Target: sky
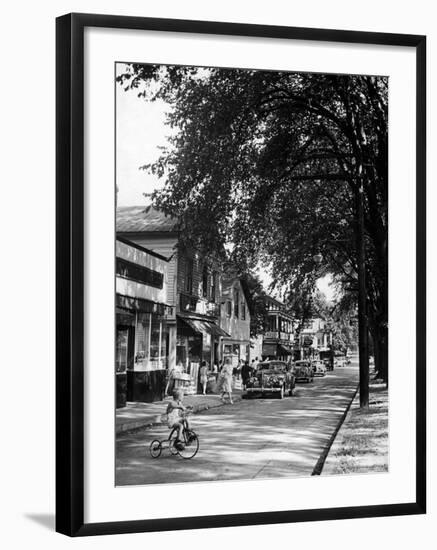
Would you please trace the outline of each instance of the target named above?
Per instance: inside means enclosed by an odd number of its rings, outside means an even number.
[[[160,147],[167,145],[166,136],[171,135],[171,129],[165,125],[165,116],[168,106],[162,101],[151,102],[137,96],[137,91],[124,91],[122,86],[116,83],[116,177],[118,189],[117,206],[134,206],[148,203],[142,193],[149,193],[163,185],[163,181],[139,168],[145,164],[156,161],[160,154]],[[328,300],[332,300],[335,294],[334,289],[330,285],[332,278],[328,275],[319,279],[317,283],[319,290],[325,294]],[[272,279],[266,269],[258,268],[259,275],[263,282],[265,289],[267,289]],[[123,63],[118,68],[123,70]]]
[[[156,160],[160,154],[158,147],[166,145],[166,136],[172,132],[165,124],[165,113],[168,108],[162,101],[151,102],[137,96],[137,91],[125,91],[120,85],[116,83],[116,175],[118,190],[118,196],[117,200],[119,206],[132,206],[144,203],[143,193],[149,193],[161,186],[162,182],[138,167]]]

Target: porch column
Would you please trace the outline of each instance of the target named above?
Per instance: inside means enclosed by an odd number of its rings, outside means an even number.
[[[168,368],[170,369],[176,367],[176,349],[177,335],[177,331],[176,324],[169,326],[169,339],[168,362]]]

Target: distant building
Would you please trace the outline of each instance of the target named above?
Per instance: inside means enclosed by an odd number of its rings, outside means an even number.
[[[265,330],[263,337],[262,355],[263,359],[274,359],[289,360],[293,355],[293,343],[294,339],[293,332],[293,319],[290,313],[288,313],[285,304],[281,301],[268,295],[265,300],[266,307]]]
[[[152,207],[118,207],[117,212],[117,235],[130,240],[168,259],[168,275],[167,298],[168,304],[172,306],[172,312],[166,319],[168,330],[168,368],[177,367],[191,376],[191,391],[196,391],[198,372],[201,361],[206,361],[210,368],[220,360],[220,338],[231,336],[220,327],[221,266],[219,262],[208,263],[196,250],[188,250],[183,247],[180,241],[175,219]]]
[[[166,320],[172,313],[172,309],[168,302],[167,288],[168,278],[168,259],[150,250],[124,239],[117,238],[116,243],[116,339],[115,360],[116,382],[116,399],[117,407],[125,406],[126,401],[152,401],[162,398],[168,361],[168,329]]]
[[[235,368],[240,360],[249,361],[250,341],[250,314],[248,304],[244,290],[238,277],[228,277],[224,276],[222,280],[220,327],[230,336],[223,336],[222,341],[222,350],[221,354],[223,359],[230,358]]]
[[[305,322],[303,327],[300,332],[298,339],[298,342],[300,350],[300,355],[302,358],[307,357],[315,357],[322,351],[327,351],[332,344],[332,331],[328,323],[324,319],[318,318],[314,318]]]

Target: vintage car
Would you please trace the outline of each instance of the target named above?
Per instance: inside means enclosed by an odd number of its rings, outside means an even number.
[[[323,363],[326,369],[326,371],[330,371],[334,370],[334,361],[330,359],[325,358],[324,360],[323,358]]]
[[[346,361],[346,357],[342,354],[340,355],[336,354],[334,361],[334,367],[345,367],[347,363]]]
[[[312,365],[313,369],[313,372],[314,376],[326,376],[327,370],[327,369],[323,361],[317,360],[319,361],[313,361]]]
[[[246,384],[246,396],[253,394],[275,394],[281,399],[287,394],[291,396],[295,385],[295,379],[292,370],[291,365],[283,361],[272,360],[260,362],[255,372],[254,371]]]
[[[296,382],[305,381],[309,383],[314,381],[314,375],[312,365],[310,360],[299,360],[294,363],[293,372]]]

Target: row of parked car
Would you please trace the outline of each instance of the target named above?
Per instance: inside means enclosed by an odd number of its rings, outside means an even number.
[[[276,394],[281,400],[286,395],[292,395],[296,382],[305,382],[310,383],[314,382],[314,378],[318,376],[322,377],[326,376],[328,370],[333,370],[334,366],[345,366],[346,362],[340,363],[335,357],[334,365],[328,360],[321,361],[307,360],[301,360],[290,363],[284,361],[274,360],[260,362],[255,372],[253,372],[246,384],[245,396],[255,395]]]

